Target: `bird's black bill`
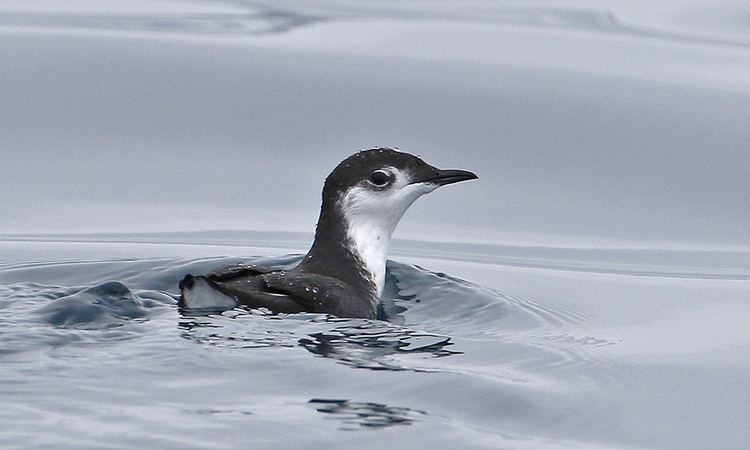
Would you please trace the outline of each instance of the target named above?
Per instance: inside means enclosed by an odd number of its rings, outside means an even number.
[[[458,182],[470,180],[479,178],[477,175],[469,171],[452,169],[444,170],[436,169],[434,172],[417,181],[418,182],[429,182],[437,184],[441,186]]]

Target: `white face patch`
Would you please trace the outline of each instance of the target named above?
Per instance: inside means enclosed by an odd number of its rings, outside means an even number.
[[[351,188],[345,193],[339,203],[347,226],[347,234],[356,252],[365,265],[376,286],[378,298],[382,293],[385,281],[385,266],[392,234],[396,226],[406,211],[417,198],[436,189],[439,185],[432,183],[418,183],[410,184],[410,175],[394,168],[384,168],[395,176],[393,183],[383,190],[377,190],[368,185],[366,181]]]

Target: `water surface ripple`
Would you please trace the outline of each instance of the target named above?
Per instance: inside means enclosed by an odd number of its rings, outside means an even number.
[[[453,445],[564,446],[585,443],[601,446],[646,446],[687,441],[676,434],[663,433],[647,423],[666,420],[674,411],[664,404],[646,411],[643,406],[667,395],[687,395],[701,388],[704,397],[690,401],[703,409],[728,408],[739,418],[746,414],[741,399],[749,393],[741,381],[750,369],[734,357],[731,348],[748,348],[745,333],[713,339],[702,333],[683,336],[679,321],[700,311],[707,295],[723,293],[711,309],[720,318],[748,308],[737,300],[748,292],[747,281],[673,278],[660,304],[644,307],[651,299],[642,296],[654,277],[575,272],[458,261],[448,262],[416,257],[417,264],[390,261],[380,320],[344,319],[318,314],[277,315],[241,307],[223,311],[179,309],[176,286],[182,275],[244,261],[289,268],[299,260],[299,254],[270,257],[181,257],[97,259],[5,263],[0,271],[0,332],[4,406],[0,418],[15,431],[0,434],[0,444],[14,447],[43,446],[50,443],[95,449],[103,438],[119,447],[141,444],[193,448],[211,446],[212,432],[234,433],[233,444],[275,442],[281,432],[290,446],[303,436],[281,428],[292,422],[315,430],[312,447],[339,437],[340,431],[385,433],[366,437],[373,446],[396,438],[412,445],[427,445],[432,434]],[[423,268],[434,263],[471,274],[483,284]],[[624,414],[644,414],[635,434],[623,431]],[[728,388],[737,394],[737,401],[719,401]],[[724,381],[708,389],[701,381],[717,377]],[[64,247],[84,249],[89,243],[65,243]],[[728,432],[723,443],[743,441]],[[707,353],[718,365],[704,365]],[[701,413],[686,418],[697,422]],[[641,306],[635,314],[630,304]]]

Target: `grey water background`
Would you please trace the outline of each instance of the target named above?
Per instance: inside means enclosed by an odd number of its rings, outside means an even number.
[[[750,9],[744,2],[443,2],[68,1],[0,1],[0,200],[0,446],[71,448],[399,447],[616,448],[740,448],[748,446],[750,267],[749,209],[750,137]],[[476,170],[481,180],[440,190],[418,201],[397,229],[383,304],[384,321],[357,321],[305,315],[278,317],[240,309],[224,312],[183,311],[176,308],[176,283],[183,274],[243,260],[289,265],[310,243],[323,178],[337,162],[355,150],[374,145],[397,146],[439,166]]]

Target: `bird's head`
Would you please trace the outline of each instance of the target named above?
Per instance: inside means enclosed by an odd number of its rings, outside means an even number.
[[[417,156],[387,148],[375,148],[361,151],[349,157],[340,163],[327,178],[323,192],[324,204],[328,201],[335,202],[347,222],[367,222],[379,229],[379,234],[390,236],[400,219],[415,200],[441,186],[478,178],[474,173],[463,170],[445,170],[429,165]]]
[[[335,217],[341,220],[347,243],[367,267],[380,292],[384,281],[385,265],[391,235],[402,216],[417,198],[445,185],[478,178],[474,173],[463,170],[445,170],[429,165],[417,156],[387,148],[376,148],[361,151],[342,161],[327,178],[324,186],[321,219]]]

